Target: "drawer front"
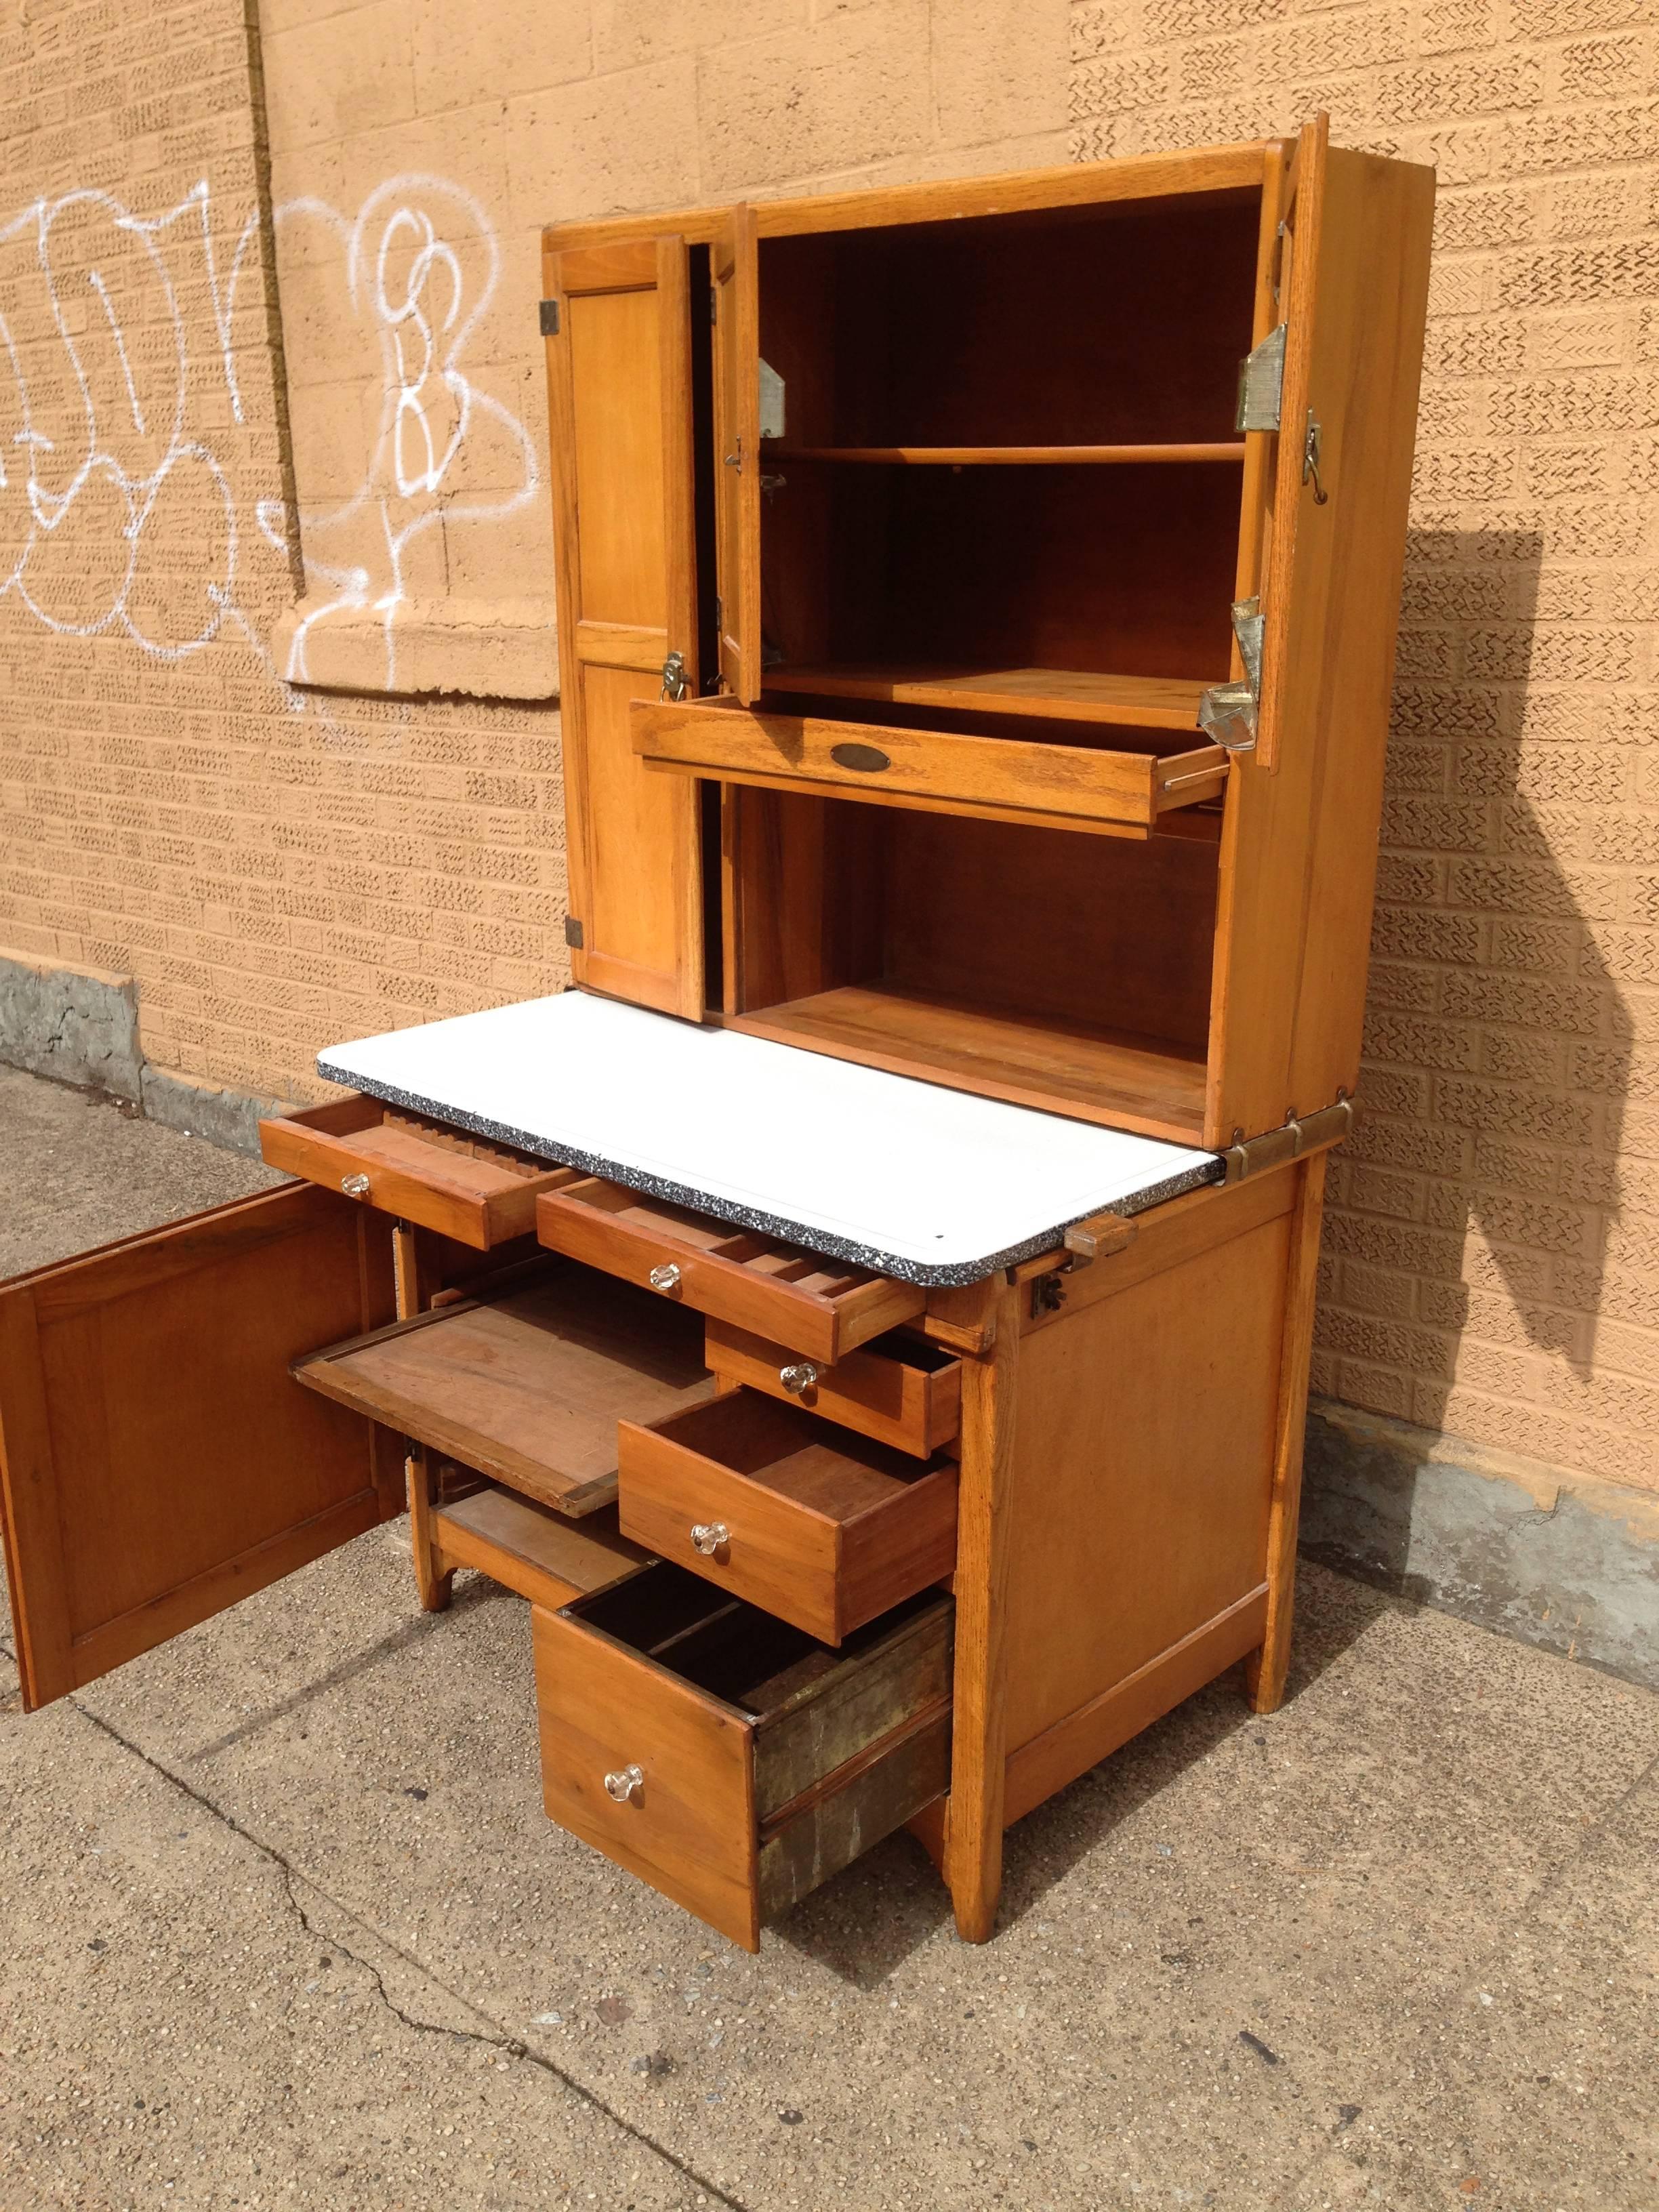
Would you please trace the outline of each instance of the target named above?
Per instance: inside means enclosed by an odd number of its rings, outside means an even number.
[[[791,1348],[718,1320],[710,1320],[705,1331],[705,1360],[715,1376],[795,1403],[862,1434],[922,1457],[954,1441],[960,1427],[961,1363],[919,1340],[884,1338],[843,1355],[838,1362],[820,1367],[802,1359]]]
[[[825,1364],[925,1310],[925,1291],[803,1251],[785,1243],[654,1201],[623,1186],[590,1178],[548,1194],[537,1203],[537,1233],[544,1244],[744,1328],[760,1332]]]
[[[617,1431],[620,1524],[623,1535],[832,1645],[903,1600],[951,1575],[955,1566],[957,1475],[954,1464],[921,1474],[906,1460],[902,1480],[881,1462],[888,1455],[881,1446],[864,1445],[860,1455],[837,1448],[839,1432],[817,1418],[742,1390],[649,1427],[623,1421]]]
[[[457,1131],[421,1123],[368,1097],[354,1097],[263,1121],[259,1125],[262,1157],[272,1166],[482,1250],[533,1232],[538,1197],[579,1178],[574,1170],[533,1163]]]
[[[568,1615],[535,1607],[532,1617],[544,1804],[553,1820],[738,1943],[752,1950],[758,1942],[751,1728],[735,1711]],[[625,1778],[633,1766],[642,1779],[621,1802],[607,1785],[606,1777]]]
[[[1082,827],[1097,822],[1149,833],[1162,811],[1217,796],[1227,774],[1227,757],[1219,747],[1168,743],[1164,754],[902,727],[811,715],[750,711],[715,702],[640,702],[629,709],[635,750],[660,766],[770,787],[817,788],[878,803],[942,803],[975,811],[1044,817]]]

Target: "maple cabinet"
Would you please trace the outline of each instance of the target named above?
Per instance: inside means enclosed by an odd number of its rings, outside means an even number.
[[[1431,173],[1329,145],[1322,118],[1291,140],[1054,171],[561,227],[545,234],[544,299],[561,630],[573,993],[328,1048],[318,1066],[349,1095],[263,1125],[283,1188],[0,1285],[0,1473],[25,1703],[50,1700],[407,1507],[419,1602],[441,1610],[457,1571],[483,1571],[531,1601],[545,1805],[553,1819],[740,1942],[901,1826],[934,1856],[969,1940],[994,1928],[1004,1828],[1238,1661],[1259,1711],[1283,1696],[1325,1160],[1352,1123],[1427,270]]]

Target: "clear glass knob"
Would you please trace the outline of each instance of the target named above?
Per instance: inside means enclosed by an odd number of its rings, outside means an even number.
[[[343,1177],[340,1188],[344,1194],[354,1197],[367,1197],[370,1191],[370,1179],[367,1174],[357,1173]]]
[[[691,1542],[700,1554],[712,1556],[730,1541],[730,1529],[725,1522],[694,1523],[690,1530]]]
[[[644,1778],[641,1768],[636,1764],[631,1764],[624,1768],[607,1773],[603,1779],[607,1794],[616,1802],[623,1804],[629,1802],[637,1791],[642,1790]]]
[[[779,1382],[785,1391],[798,1397],[803,1397],[816,1387],[820,1376],[820,1369],[810,1360],[783,1366],[779,1371]]]
[[[659,1265],[651,1269],[647,1279],[651,1287],[665,1294],[672,1292],[680,1286],[682,1278],[681,1268],[676,1263],[670,1262]]]

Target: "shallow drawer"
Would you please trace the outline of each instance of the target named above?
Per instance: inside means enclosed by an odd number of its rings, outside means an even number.
[[[293,1367],[300,1382],[565,1514],[585,1515],[612,1502],[617,1492],[617,1422],[653,1420],[707,1398],[715,1387],[703,1363],[698,1317],[600,1272],[549,1259],[488,1295],[460,1300],[307,1356]]]
[[[648,1426],[623,1421],[617,1434],[621,1533],[828,1643],[835,1644],[897,1602],[954,1572],[958,1476],[953,1460],[936,1465],[849,1432],[812,1413],[741,1389]]]
[[[757,1949],[759,1928],[943,1794],[948,1785],[952,1601],[930,1595],[873,1623],[838,1653],[667,1563],[653,1563],[598,1595],[532,1615],[544,1800],[550,1818],[747,1948]]]
[[[1163,813],[1218,797],[1229,771],[1226,754],[1217,746],[1170,738],[1157,750],[1114,750],[1066,739],[1076,726],[1059,725],[1055,740],[962,733],[795,713],[758,712],[718,699],[674,703],[635,702],[629,710],[635,750],[653,764],[699,775],[777,788],[821,790],[876,803],[943,805],[976,813],[1012,814],[1083,829],[1097,823],[1133,834],[1149,834]]]
[[[538,1195],[577,1179],[577,1173],[411,1115],[369,1097],[356,1096],[260,1121],[261,1152],[267,1164],[476,1248],[484,1249],[533,1231]]]
[[[771,1337],[825,1364],[925,1310],[925,1291],[646,1196],[623,1185],[594,1178],[574,1182],[538,1200],[535,1225],[542,1244],[655,1291],[659,1296]]]
[[[801,1359],[787,1347],[723,1322],[710,1320],[705,1333],[705,1361],[716,1376],[799,1404],[809,1411],[902,1450],[925,1456],[955,1440],[960,1426],[961,1364],[959,1358],[908,1331],[892,1331],[828,1365]]]
[[[613,1583],[645,1562],[642,1552],[620,1535],[614,1504],[577,1521],[497,1485],[483,1482],[443,1501],[432,1514],[432,1535],[439,1574],[460,1567],[477,1570],[536,1604],[553,1607]]]

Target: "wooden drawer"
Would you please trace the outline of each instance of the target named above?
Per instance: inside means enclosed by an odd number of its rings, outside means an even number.
[[[789,1348],[719,1320],[710,1320],[705,1330],[705,1364],[723,1381],[741,1383],[800,1406],[886,1444],[924,1457],[954,1441],[960,1425],[961,1359],[908,1330],[891,1331],[826,1366],[799,1359]]]
[[[838,1653],[667,1563],[658,1563],[557,1611],[534,1609],[534,1650],[545,1808],[556,1821],[750,1950],[758,1948],[758,1929],[943,1794],[948,1786],[952,1601],[930,1595],[873,1623]]]
[[[1218,797],[1228,773],[1227,755],[1218,746],[1168,736],[1148,750],[1113,750],[1078,741],[1078,725],[1059,725],[1073,740],[985,735],[844,720],[802,712],[761,712],[721,699],[667,703],[635,702],[629,710],[635,750],[655,765],[702,776],[775,788],[817,791],[867,801],[1031,820],[1072,828],[1107,827],[1121,834],[1148,836],[1163,814]]]
[[[355,1096],[260,1122],[261,1152],[268,1164],[483,1250],[533,1231],[538,1196],[577,1179],[577,1173],[410,1115],[368,1097]]]
[[[536,1231],[544,1244],[724,1321],[763,1334],[825,1364],[925,1310],[925,1291],[656,1200],[614,1182],[594,1178],[572,1182],[537,1201]]]
[[[617,1431],[620,1525],[623,1534],[833,1645],[897,1602],[955,1571],[957,1469],[951,1460],[936,1467],[848,1432],[812,1413],[741,1389],[647,1426],[624,1420]]]

